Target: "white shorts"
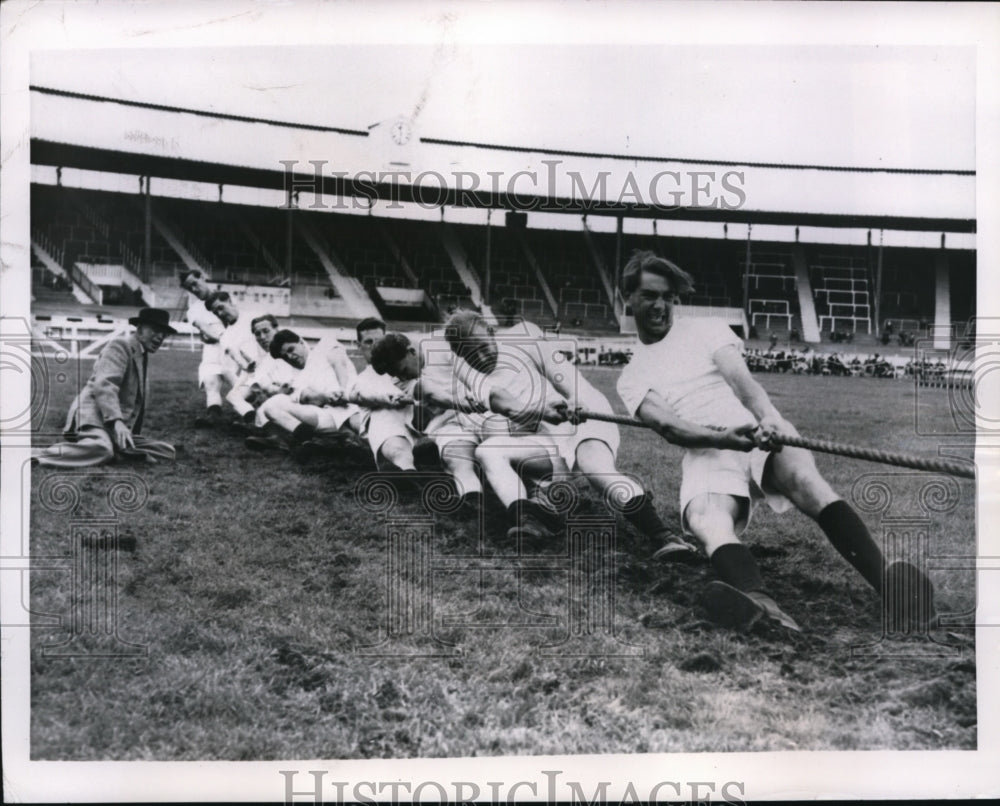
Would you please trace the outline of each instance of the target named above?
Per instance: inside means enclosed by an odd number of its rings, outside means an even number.
[[[312,406],[316,410],[317,422],[317,431],[321,433],[338,431],[358,410],[356,406]]]
[[[289,395],[279,394],[271,397],[258,407],[255,417],[255,424],[259,427],[263,427],[273,419],[272,413],[289,409],[295,405],[305,406],[315,414],[317,421],[317,432],[333,432],[339,430],[352,416],[361,410],[355,405],[339,406],[313,406],[306,404],[297,404]]]
[[[546,434],[535,432],[537,433],[525,433],[513,435],[509,434],[498,434],[486,437],[480,444],[480,450],[496,450],[503,451],[508,448],[516,450],[523,449],[526,444],[537,447],[540,454],[544,452],[550,460],[556,460],[561,457],[559,450],[554,440]]]
[[[763,477],[770,452],[755,449],[747,453],[713,448],[690,448],[685,451],[682,461],[682,479],[680,489],[680,506],[684,534],[691,534],[686,517],[687,506],[695,498],[706,493],[727,494],[747,501],[746,514],[736,525],[737,534],[741,534],[749,524],[754,509],[759,502],[765,501],[774,512],[781,513],[793,508],[793,503],[784,495],[763,487]]]
[[[220,363],[224,353],[221,345],[216,342],[211,344],[206,343],[202,343],[202,364],[216,364]],[[218,331],[221,335],[222,330]]]
[[[363,434],[367,439],[374,457],[378,459],[379,451],[383,444],[390,438],[397,437],[406,440],[411,447],[415,442],[419,434],[413,426],[412,421],[413,411],[411,406],[403,409],[372,409],[366,419]]]
[[[617,425],[602,421],[589,420],[574,427],[571,423],[563,423],[557,426],[546,426],[546,433],[554,440],[560,455],[571,470],[576,470],[576,455],[577,449],[582,442],[589,440],[599,440],[607,445],[616,459],[620,442],[620,436]]]
[[[433,440],[441,450],[448,445],[457,442],[469,442],[477,445],[481,442],[482,436],[481,415],[470,415],[452,410],[448,410],[430,420],[427,424],[424,431],[425,435]]]
[[[199,388],[204,388],[209,379],[216,377],[221,377],[223,374],[223,367],[217,362],[207,362],[203,361],[198,368],[198,378]]]

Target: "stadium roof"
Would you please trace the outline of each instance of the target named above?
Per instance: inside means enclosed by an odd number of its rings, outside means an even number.
[[[536,209],[720,222],[959,232],[975,232],[974,59],[969,49],[894,47],[765,48],[609,47],[600,51],[578,46],[456,46],[343,46],[327,48],[107,50],[39,53],[32,62],[32,163],[197,181],[283,189],[291,181],[286,166],[294,169],[299,191],[503,208]]]

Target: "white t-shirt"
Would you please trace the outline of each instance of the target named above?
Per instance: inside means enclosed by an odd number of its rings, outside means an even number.
[[[356,374],[344,347],[332,335],[323,338],[310,350],[304,367],[298,375],[296,389],[300,396],[304,390],[331,396],[347,392],[355,382]],[[333,362],[341,358],[350,368],[350,377],[341,379],[334,368]]]
[[[194,325],[201,331],[218,340],[224,332],[225,328],[221,321],[205,307],[204,302],[188,291],[188,303],[185,317],[188,322]],[[222,354],[221,349],[217,343],[203,343],[202,363],[213,364],[218,363]]]
[[[563,380],[559,380],[571,397],[575,397],[576,403],[586,409],[597,412],[611,412],[612,410],[606,397],[599,391],[579,372],[569,356],[576,356],[576,343],[573,339],[547,338],[538,326],[528,322],[524,322],[514,327],[497,332],[498,343],[508,342],[517,344],[522,347],[522,351],[534,364],[537,371],[548,378],[563,376]],[[560,394],[554,387],[550,386],[554,394]]]
[[[297,376],[302,372],[281,359],[274,359],[269,354],[264,354],[257,363],[255,371],[246,376],[245,384],[250,385],[257,382],[261,387],[279,386],[287,384],[295,388],[297,384]]]
[[[252,362],[259,362],[265,354],[254,337],[251,328],[252,317],[246,314],[240,314],[236,322],[226,327],[219,338],[219,342],[223,355],[223,365],[237,373]]]
[[[464,404],[469,399],[477,399],[472,378],[483,378],[464,362],[457,359],[445,338],[437,335],[427,335],[413,340],[413,346],[417,349],[420,360],[420,380],[436,387],[459,404]],[[416,414],[416,422],[429,432],[442,436],[459,436],[464,434],[477,439],[487,419],[483,414],[459,411],[455,409],[430,402],[425,398]]]
[[[418,353],[420,364],[420,380],[428,381],[438,388],[460,400],[464,400],[469,391],[456,374],[455,360],[447,341],[441,337],[430,335],[410,337],[411,345]],[[416,390],[417,380],[404,380],[387,374],[379,375],[369,364],[358,376],[349,394],[349,398],[363,405],[365,400],[380,401],[400,393],[413,397]],[[405,420],[419,426],[425,426],[446,414],[453,413],[453,409],[424,401],[416,412],[413,405],[400,410]]]
[[[683,318],[674,321],[666,337],[648,346],[640,343],[634,347],[632,359],[619,377],[617,391],[630,413],[635,414],[648,393],[652,391],[660,395],[680,418],[698,425],[732,427],[756,423],[756,418],[741,403],[718,369],[714,357],[719,349],[730,345],[741,351],[742,342],[725,323],[714,319]]]
[[[404,384],[394,383],[395,379],[388,375],[381,375],[375,372],[371,365],[367,365],[357,376],[347,392],[348,399],[353,401],[364,407],[366,401],[386,401],[393,396],[406,391]]]
[[[491,392],[495,389],[505,390],[518,400],[520,409],[541,414],[547,399],[560,397],[552,385],[538,369],[542,362],[542,344],[529,340],[505,340],[497,338],[497,359],[495,368],[488,374],[479,373],[466,365],[462,368],[461,376],[472,393],[489,411]],[[522,433],[533,433],[534,429],[525,424],[518,424],[499,414],[487,414],[485,430],[487,434]],[[552,432],[557,428],[540,420],[537,430],[546,433]]]

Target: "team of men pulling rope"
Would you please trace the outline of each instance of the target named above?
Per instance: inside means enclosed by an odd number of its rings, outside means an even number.
[[[672,316],[677,299],[693,290],[692,277],[671,262],[647,250],[634,253],[622,272],[621,289],[635,316],[638,342],[616,388],[630,415],[616,415],[608,401],[533,324],[498,332],[476,311],[456,311],[446,321],[442,335],[411,339],[370,318],[357,324],[358,345],[367,364],[359,373],[338,341],[329,336],[313,346],[269,315],[243,316],[225,292],[213,292],[201,272],[186,272],[181,283],[193,297],[187,314],[205,342],[198,374],[208,408],[198,425],[224,426],[222,391],[235,411],[248,448],[334,455],[351,447],[370,452],[375,464],[405,488],[417,486],[417,468],[430,452],[452,481],[458,511],[480,512],[486,483],[506,509],[509,535],[521,541],[549,541],[564,528],[563,515],[548,497],[556,482],[576,474],[585,478],[608,506],[661,545],[654,556],[673,561],[696,561],[706,555],[717,577],[704,588],[701,603],[714,622],[744,630],[761,619],[798,632],[799,626],[770,596],[755,560],[740,538],[759,502],[780,513],[794,507],[814,520],[837,550],[892,607],[888,620],[906,628],[934,620],[932,586],[920,570],[905,560],[888,563],[862,520],[819,473],[810,450],[973,478],[971,465],[803,438],[781,414],[751,374],[741,354],[742,342],[726,325],[715,320]],[[175,458],[173,447],[140,435],[148,394],[147,359],[172,331],[166,312],[146,308],[132,321],[137,332],[107,344],[67,419],[68,440],[37,452],[39,464],[63,467],[91,466],[129,454],[153,461]],[[664,523],[643,483],[617,469],[618,425],[645,427],[684,449],[679,500],[683,537]]]

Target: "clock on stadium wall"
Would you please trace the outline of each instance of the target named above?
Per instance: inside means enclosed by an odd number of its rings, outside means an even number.
[[[393,141],[399,145],[404,145],[410,141],[413,132],[411,122],[406,119],[400,119],[393,123],[390,129],[390,135]]]

